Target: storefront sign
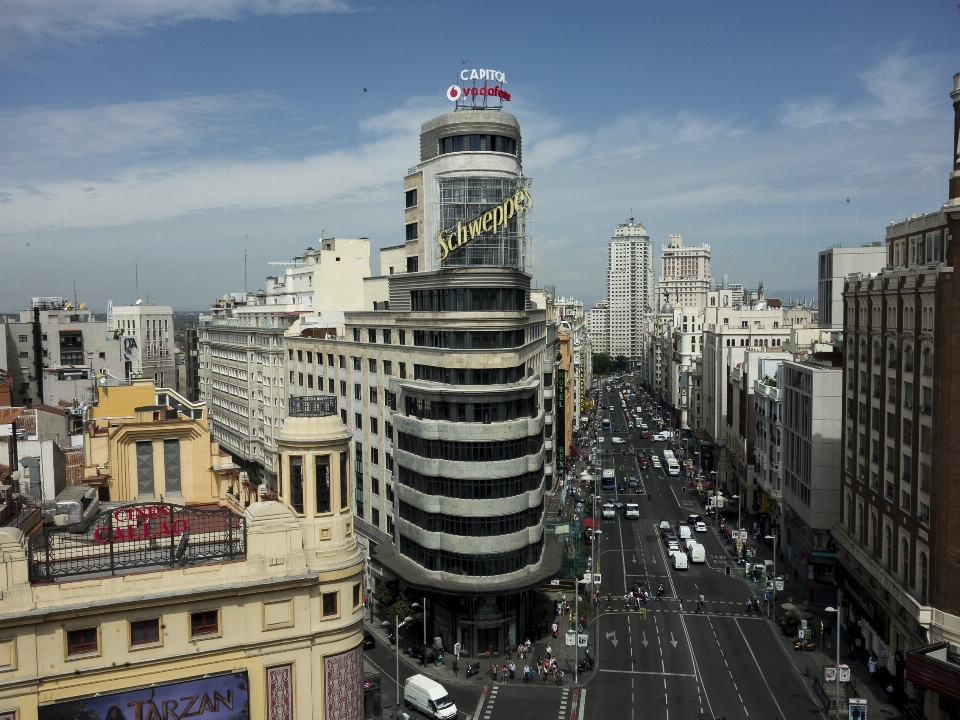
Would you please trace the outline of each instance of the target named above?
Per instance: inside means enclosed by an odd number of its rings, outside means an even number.
[[[559,410],[564,408],[565,370],[558,370],[557,375],[556,398],[556,408]]]
[[[173,683],[151,685],[142,688],[58,702],[38,707],[38,720],[69,720],[79,718],[98,718],[102,720],[165,720],[187,718],[201,718],[205,720],[249,720],[249,686],[247,672],[243,670],[235,673]]]
[[[474,239],[485,234],[491,233],[495,236],[501,227],[505,227],[513,217],[521,215],[532,207],[532,196],[530,192],[530,183],[503,202],[466,223],[458,221],[456,227],[446,228],[440,231],[438,235],[438,242],[440,249],[439,261],[443,261],[451,252],[467,244]]]
[[[181,535],[189,530],[186,519],[179,519],[169,522],[169,505],[151,504],[140,506],[129,506],[116,509],[112,512],[113,526],[101,525],[94,532],[94,541],[102,543],[151,539]]]

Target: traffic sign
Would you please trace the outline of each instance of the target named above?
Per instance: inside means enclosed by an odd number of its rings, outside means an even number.
[[[596,572],[593,576],[593,581],[595,585],[600,585],[601,583],[601,574]]]
[[[775,582],[776,590],[779,591],[783,591],[785,587],[785,581],[783,580],[776,580]]]
[[[567,631],[565,634],[565,645],[573,647],[576,643],[576,633],[572,631]]]
[[[588,643],[588,635],[585,633],[579,633],[578,636],[578,647],[587,647]]]

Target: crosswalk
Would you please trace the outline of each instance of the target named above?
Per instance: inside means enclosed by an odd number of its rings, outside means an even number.
[[[696,607],[696,600],[690,598],[681,612],[676,598],[665,598],[661,602],[654,601],[638,610],[631,608],[613,607],[603,610],[603,614],[627,614],[640,615],[642,620],[644,613],[652,613],[694,615]],[[734,615],[744,617],[763,617],[764,610],[747,612],[745,607],[745,603],[736,601],[712,601],[708,600],[705,604],[703,614],[712,615]]]

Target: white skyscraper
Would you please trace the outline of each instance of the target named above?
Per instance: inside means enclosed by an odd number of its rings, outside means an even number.
[[[682,235],[670,235],[668,246],[661,247],[661,276],[658,286],[658,304],[664,302],[669,292],[669,304],[678,304],[689,308],[702,308],[706,306],[707,295],[710,290],[710,265],[711,251],[708,245],[684,247]]]
[[[609,351],[612,357],[624,356],[634,365],[641,364],[645,354],[646,336],[645,313],[655,308],[652,244],[645,228],[631,216],[627,222],[618,225],[608,246],[607,297],[609,307],[610,347]]]

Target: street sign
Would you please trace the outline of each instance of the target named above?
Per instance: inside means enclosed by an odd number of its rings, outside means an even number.
[[[601,583],[601,574],[596,572],[593,576],[593,582],[594,584],[599,586]]]
[[[588,635],[585,633],[580,633],[577,638],[577,642],[579,647],[587,647],[588,643]]]
[[[806,629],[800,628],[802,629],[798,629],[798,639],[810,639],[812,634],[812,629]]]
[[[568,522],[567,524],[563,524],[554,526],[553,530],[553,534],[558,535],[570,534],[570,526]]]
[[[576,643],[576,633],[572,631],[567,631],[565,634],[565,645],[573,647]]]
[[[841,665],[839,669],[839,678],[841,682],[849,682],[851,678],[851,668],[846,665]]]
[[[744,528],[739,531],[739,538],[742,542],[747,540],[747,532]]]
[[[867,720],[867,700],[860,698],[850,698],[848,701],[849,720]]]
[[[779,591],[783,591],[785,587],[785,581],[783,580],[776,580],[775,582],[776,590]]]
[[[553,586],[558,586],[560,583],[559,579],[554,579],[550,581],[550,585]]]

